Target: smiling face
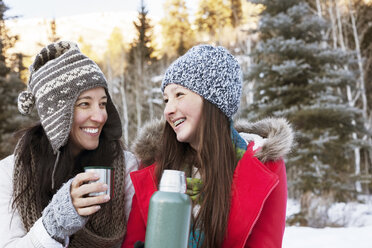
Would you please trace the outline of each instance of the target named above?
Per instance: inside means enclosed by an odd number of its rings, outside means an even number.
[[[164,116],[167,121],[173,129],[179,142],[185,142],[190,144],[190,146],[196,149],[199,141],[198,130],[199,125],[200,127],[200,122],[203,104],[203,98],[197,94],[179,85],[175,84],[169,84],[164,90],[163,98],[165,103]]]
[[[70,140],[73,146],[73,155],[77,155],[83,150],[93,150],[97,148],[99,144],[99,137],[103,127],[106,122],[108,116],[106,111],[107,97],[104,88],[98,87],[83,92],[78,98],[75,104],[74,111],[74,116],[70,134]]]

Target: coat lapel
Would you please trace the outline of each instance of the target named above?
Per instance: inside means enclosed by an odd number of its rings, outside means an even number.
[[[157,191],[156,181],[155,180],[154,173],[155,165],[153,165],[141,170],[135,171],[130,174],[135,191],[140,211],[143,218],[143,220],[146,226],[147,226],[147,219],[150,199],[154,192]]]
[[[234,173],[232,189],[232,198],[227,231],[223,246],[227,248],[240,247],[244,247],[245,244],[252,229],[258,218],[265,201],[271,192],[278,183],[278,178],[276,174],[272,172],[254,156],[253,146],[252,142],[248,147],[247,151],[239,162]]]

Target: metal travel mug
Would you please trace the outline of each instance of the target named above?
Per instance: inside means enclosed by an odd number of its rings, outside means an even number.
[[[108,185],[108,189],[106,191],[102,192],[93,192],[88,195],[91,196],[96,196],[106,194],[108,194],[112,199],[114,195],[114,168],[110,167],[100,166],[87,166],[89,167],[84,167],[85,172],[93,172],[99,175],[99,180],[95,181],[91,181],[88,183],[100,182],[104,183]]]

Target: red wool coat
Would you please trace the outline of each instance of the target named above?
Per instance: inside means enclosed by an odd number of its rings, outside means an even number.
[[[247,150],[235,169],[233,178],[231,207],[228,222],[227,233],[222,246],[224,248],[277,248],[281,247],[285,226],[286,201],[287,197],[287,189],[285,165],[282,159],[263,163],[258,159],[254,155],[253,147],[254,143],[252,141],[248,146]],[[157,189],[154,174],[155,163],[153,165],[138,171],[132,172],[131,177],[135,190],[135,194],[133,198],[132,207],[127,226],[127,233],[121,248],[133,248],[135,241],[145,241],[145,236],[149,203],[151,196]]]

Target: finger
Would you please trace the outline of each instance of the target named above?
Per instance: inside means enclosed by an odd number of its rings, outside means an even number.
[[[95,206],[86,207],[84,208],[80,208],[76,209],[79,215],[83,216],[87,216],[95,213],[100,210],[101,207],[99,205],[95,205]]]
[[[83,172],[85,173],[80,173],[76,175],[71,184],[71,187],[74,188],[80,187],[81,185],[90,181],[97,181],[99,179],[99,175],[97,173],[91,172]]]
[[[74,197],[82,197],[90,193],[97,192],[103,192],[107,190],[108,189],[108,185],[101,182],[96,182],[98,183],[92,183],[84,184],[77,188],[73,189],[73,192],[71,192],[71,195],[74,194]]]
[[[89,197],[79,198],[75,200],[73,204],[75,208],[75,209],[82,208],[90,207],[96,205],[102,204],[107,202],[110,200],[110,196],[106,194],[102,195]]]

